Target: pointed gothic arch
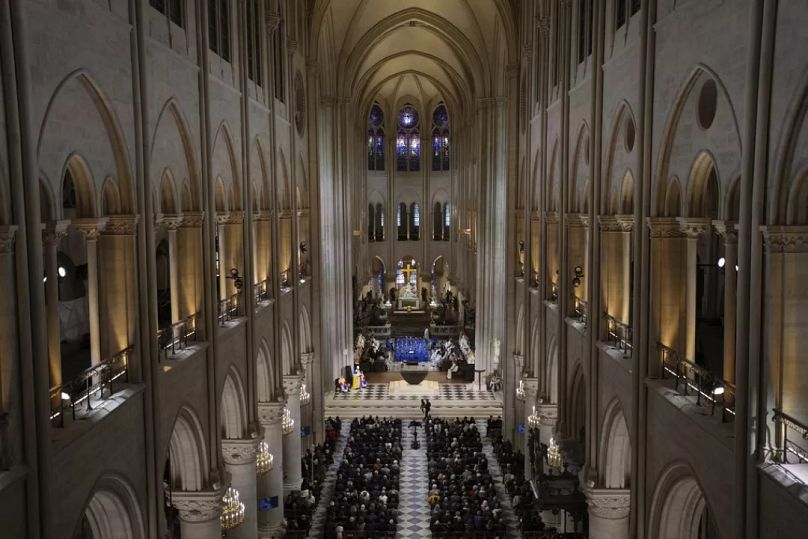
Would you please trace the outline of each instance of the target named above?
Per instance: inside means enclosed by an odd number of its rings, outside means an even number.
[[[204,433],[202,425],[194,411],[189,406],[182,406],[176,418],[169,442],[168,451],[168,458],[170,465],[170,487],[176,490],[191,491],[198,491],[204,489],[207,485],[207,481],[209,465]]]
[[[247,426],[246,397],[243,385],[239,374],[234,367],[231,367],[228,372],[225,378],[221,394],[221,422],[222,438],[227,439],[240,439],[245,437],[246,430]]]

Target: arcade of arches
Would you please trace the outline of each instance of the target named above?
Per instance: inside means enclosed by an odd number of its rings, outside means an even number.
[[[345,495],[336,475],[352,418],[368,413],[406,419],[422,417],[419,399],[430,398],[433,417],[500,417],[481,441],[497,490],[510,536],[609,539],[803,538],[808,526],[808,359],[800,350],[808,320],[808,99],[808,4],[783,0],[400,0],[393,2],[358,0],[10,0],[0,3],[0,401],[0,527],[5,538],[261,538],[338,536],[330,499]],[[427,505],[427,471],[421,492],[402,485],[398,537],[439,536],[445,504]],[[359,512],[346,528],[352,537],[375,537]],[[470,511],[453,531],[483,538]],[[400,458],[404,473],[427,447],[427,442]],[[411,518],[423,518],[425,527],[410,533]],[[412,430],[436,436],[432,423]]]

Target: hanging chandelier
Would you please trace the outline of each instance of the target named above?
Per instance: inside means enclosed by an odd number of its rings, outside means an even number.
[[[237,490],[232,487],[228,487],[222,498],[222,511],[220,519],[222,529],[226,530],[235,528],[244,522],[245,518],[245,506],[239,499],[239,494]]]
[[[524,384],[523,380],[520,379],[518,385],[516,389],[516,396],[517,400],[524,401],[526,393],[524,388]]]
[[[257,475],[264,475],[273,469],[274,456],[269,451],[269,447],[267,443],[263,441],[259,443],[256,455],[256,471]]]
[[[540,428],[541,422],[541,416],[536,410],[535,404],[529,417],[528,418],[528,426],[532,429],[536,429]]]
[[[294,428],[294,419],[291,418],[291,413],[288,408],[284,407],[282,422],[282,434],[286,435],[292,432]]]
[[[558,472],[562,471],[563,465],[563,461],[560,449],[554,438],[551,438],[547,453],[547,461],[548,467]]]
[[[311,399],[311,394],[307,391],[305,383],[302,383],[300,388],[299,397],[300,405],[305,405],[309,403]]]

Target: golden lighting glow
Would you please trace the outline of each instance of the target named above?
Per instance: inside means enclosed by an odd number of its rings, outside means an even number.
[[[283,412],[282,423],[282,434],[286,435],[290,434],[294,429],[295,422],[291,417],[291,413],[289,409],[285,407]]]
[[[262,441],[259,443],[256,455],[256,471],[257,475],[264,475],[273,469],[274,457],[269,451],[268,443]]]
[[[244,522],[245,518],[245,506],[239,499],[240,496],[237,490],[230,486],[226,491],[222,498],[222,511],[220,519],[222,529],[226,530],[235,528]]]

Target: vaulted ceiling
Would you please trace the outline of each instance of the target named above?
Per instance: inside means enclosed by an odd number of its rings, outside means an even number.
[[[325,67],[333,81],[333,90],[338,96],[351,98],[359,107],[365,107],[376,98],[394,107],[406,99],[415,99],[425,104],[442,100],[457,108],[468,108],[475,98],[496,95],[501,88],[506,63],[512,62],[515,54],[515,32],[511,3],[507,0],[316,0],[313,9],[312,51],[317,51],[319,64]]]

